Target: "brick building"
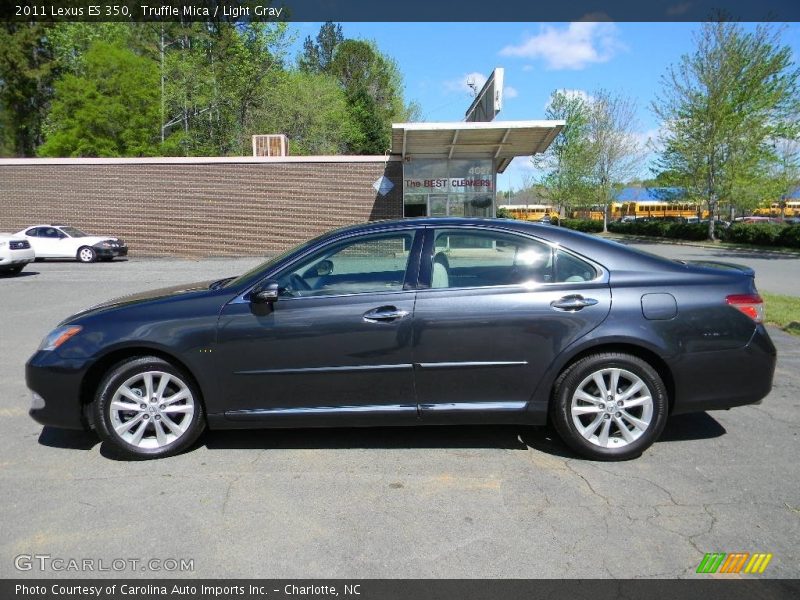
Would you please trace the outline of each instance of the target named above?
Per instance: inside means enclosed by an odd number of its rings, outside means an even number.
[[[402,217],[402,169],[399,159],[379,157],[295,157],[265,158],[235,158],[52,159],[0,159],[0,231],[16,231],[36,223],[67,223],[91,233],[111,234],[124,238],[134,255],[221,256],[274,254],[335,227],[371,220]],[[380,195],[372,184],[384,175],[395,185],[386,195]]]
[[[127,242],[133,255],[170,255],[190,257],[275,254],[332,228],[372,220],[425,215],[494,216],[496,174],[503,171],[513,157],[543,152],[564,125],[560,120],[480,123],[417,123],[393,125],[392,150],[385,156],[150,158],[0,159],[0,231],[13,232],[38,223],[67,223],[91,233],[117,235]]]

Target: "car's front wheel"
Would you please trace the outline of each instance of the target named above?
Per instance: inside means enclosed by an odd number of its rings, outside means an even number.
[[[95,261],[97,257],[94,249],[88,246],[84,246],[79,249],[77,253],[77,258],[80,262],[85,263],[91,263]]]
[[[199,391],[190,377],[180,369],[158,357],[138,357],[125,360],[111,369],[99,386],[93,409],[94,422],[99,436],[126,458],[140,459],[159,458],[178,453],[189,447],[203,431],[205,424],[203,407]]]
[[[668,395],[662,379],[652,366],[640,358],[622,353],[611,352],[591,355],[574,363],[559,376],[554,389],[552,412],[553,423],[565,443],[581,455],[597,460],[624,460],[638,456],[658,439],[665,425],[668,413]]]

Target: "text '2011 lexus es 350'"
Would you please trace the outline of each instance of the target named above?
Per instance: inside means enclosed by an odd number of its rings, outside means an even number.
[[[32,418],[53,427],[92,429],[122,454],[132,458],[163,457],[191,446],[204,429],[488,423],[552,424],[572,450],[591,459],[616,460],[638,456],[660,436],[669,415],[758,403],[770,392],[777,353],[763,325],[763,303],[756,291],[753,270],[724,263],[671,262],[603,239],[555,227],[508,220],[457,218],[427,218],[372,223],[335,230],[295,248],[238,277],[134,295],[102,304],[68,318],[48,335],[26,366],[27,383],[33,394]]]

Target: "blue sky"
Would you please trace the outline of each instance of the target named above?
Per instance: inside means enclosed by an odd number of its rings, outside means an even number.
[[[505,68],[505,100],[497,120],[543,119],[547,98],[554,89],[579,90],[588,94],[600,88],[622,93],[635,100],[638,106],[638,129],[644,141],[657,133],[659,123],[649,106],[661,88],[660,79],[669,66],[694,48],[692,36],[701,26],[695,23],[342,23],[344,37],[375,40],[382,51],[395,59],[404,77],[406,98],[420,103],[424,121],[461,121],[472,99],[466,81],[470,76],[479,81],[498,66]],[[516,159],[498,181],[498,189],[520,188],[531,171],[525,159]],[[786,25],[782,38],[793,50],[796,61],[800,56],[800,23]],[[296,23],[292,25],[297,36],[295,53],[307,35],[316,36],[320,23]],[[644,164],[641,176],[649,176],[649,168]]]

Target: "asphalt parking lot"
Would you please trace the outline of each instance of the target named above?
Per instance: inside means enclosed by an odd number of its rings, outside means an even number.
[[[774,555],[763,577],[800,577],[800,396],[800,338],[770,329],[780,354],[774,389],[762,405],[673,418],[660,441],[640,459],[622,463],[596,463],[576,458],[546,428],[489,427],[229,432],[207,432],[196,449],[180,456],[152,462],[117,461],[92,435],[41,428],[27,416],[29,397],[24,381],[23,364],[47,332],[70,313],[109,298],[164,285],[233,275],[258,263],[255,259],[197,261],[135,258],[91,265],[64,262],[33,263],[17,278],[0,278],[0,503],[0,577],[143,576],[310,578],[479,577],[692,577],[705,552],[768,552]],[[800,258],[765,259],[759,255],[653,244],[645,249],[672,256],[713,258],[757,266],[759,289],[800,295]],[[15,569],[15,556],[39,554],[68,559],[194,560],[192,572],[133,571],[81,573]]]

